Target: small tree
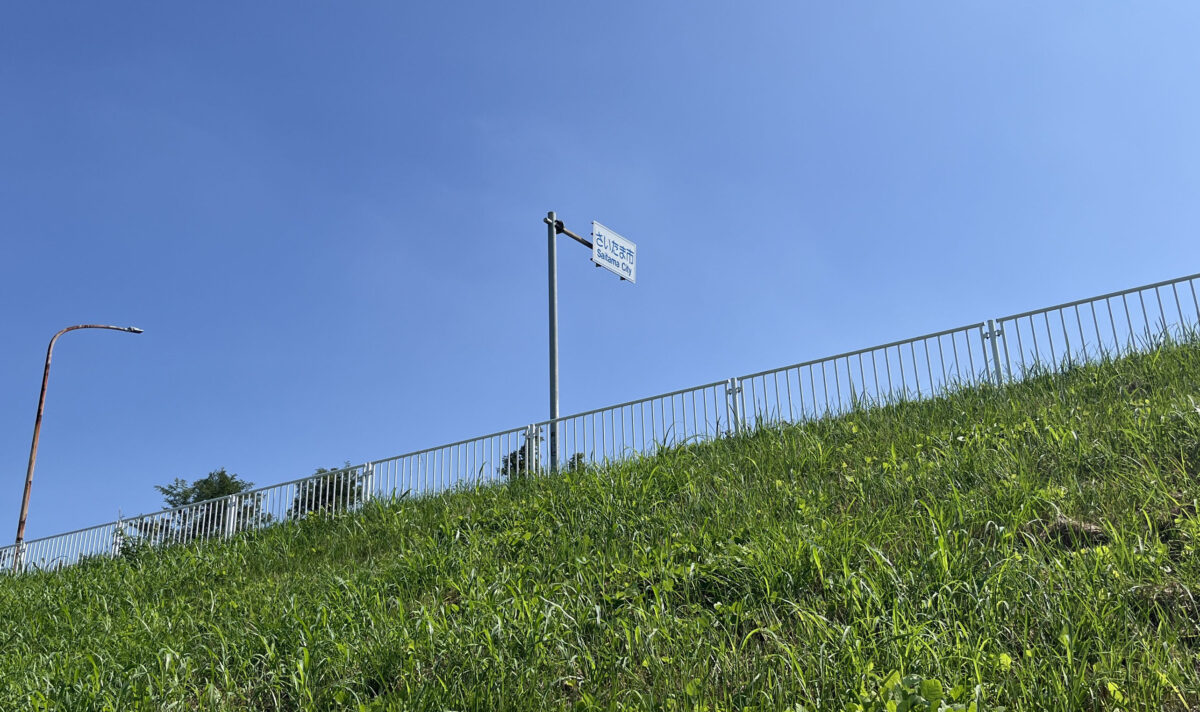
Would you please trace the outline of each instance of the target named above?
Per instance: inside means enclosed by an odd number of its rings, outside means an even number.
[[[253,483],[241,479],[235,474],[220,468],[190,483],[179,477],[168,485],[155,487],[162,495],[167,509],[178,509],[166,520],[148,520],[132,526],[142,538],[151,541],[187,541],[212,537],[252,528],[269,520],[269,515],[261,512],[261,495],[242,496],[233,501],[224,498],[243,493],[253,487]]]
[[[206,477],[198,479],[191,483],[181,478],[176,478],[170,485],[154,487],[162,494],[168,509],[215,499],[243,492],[252,488],[254,483],[243,480],[233,473],[228,473],[223,467],[209,473]]]
[[[316,477],[297,483],[297,491],[289,512],[289,518],[298,518],[312,512],[330,512],[339,509],[347,509],[361,502],[364,496],[364,474],[351,467],[350,462],[346,461],[342,468],[317,468],[314,473]]]

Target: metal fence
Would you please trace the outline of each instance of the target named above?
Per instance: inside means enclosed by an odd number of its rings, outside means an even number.
[[[990,383],[995,385],[1154,347],[1166,339],[1194,338],[1200,326],[1200,308],[1194,275],[1017,314],[606,407],[274,485],[215,500],[149,514],[25,542],[19,553],[14,546],[0,548],[0,571],[61,568],[95,557],[107,558],[142,549],[231,537],[241,532],[302,518],[316,512],[348,512],[372,500],[438,495],[553,471],[608,464],[649,454],[660,448],[705,441],[779,423],[800,423],[844,414],[854,409],[941,396],[960,388]]]

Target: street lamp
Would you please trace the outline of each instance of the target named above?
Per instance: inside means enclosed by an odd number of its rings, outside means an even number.
[[[15,550],[14,570],[20,570],[22,547],[38,444],[53,349],[58,338],[69,331],[90,328],[114,330],[137,334],[143,333],[142,329],[135,327],[124,327],[105,325],[84,324],[67,327],[56,333],[51,339],[48,347],[34,431],[16,537]]]

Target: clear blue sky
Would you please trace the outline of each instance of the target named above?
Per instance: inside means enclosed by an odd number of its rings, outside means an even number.
[[[595,218],[639,244],[636,287],[592,266],[584,247],[560,242],[562,409],[566,413],[1200,270],[1200,6],[1193,3],[389,3],[103,3],[10,4],[0,22],[0,298],[4,323],[0,367],[0,539],[9,543],[15,527],[46,342],[64,325],[88,322],[138,325],[144,336],[86,330],[66,335],[56,348],[27,536],[38,537],[160,507],[154,485],[224,467],[262,485],[347,461],[361,462],[543,419],[547,412],[545,211],[554,210],[580,233]]]

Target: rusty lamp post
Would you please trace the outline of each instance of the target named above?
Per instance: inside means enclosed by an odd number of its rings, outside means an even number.
[[[24,493],[21,506],[15,546],[14,570],[20,570],[25,528],[42,419],[43,415],[52,354],[55,343],[59,337],[70,331],[89,328],[106,329],[137,334],[143,333],[142,329],[135,327],[123,327],[107,325],[84,324],[67,327],[56,333],[50,341],[47,352],[43,377],[24,489]]]

